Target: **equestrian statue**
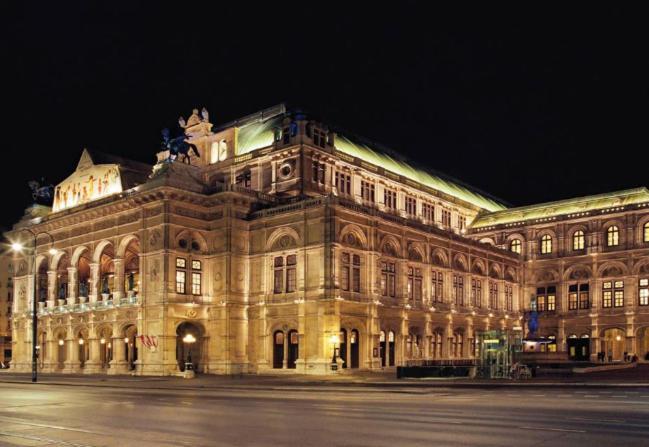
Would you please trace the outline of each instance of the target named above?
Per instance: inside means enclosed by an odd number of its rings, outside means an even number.
[[[162,130],[163,141],[161,145],[164,150],[168,150],[169,152],[168,162],[172,162],[178,159],[178,157],[182,155],[181,161],[191,165],[191,163],[189,154],[191,150],[195,156],[200,157],[200,155],[197,146],[187,141],[188,136],[184,133],[180,136],[173,138],[171,138],[169,129],[166,128]]]

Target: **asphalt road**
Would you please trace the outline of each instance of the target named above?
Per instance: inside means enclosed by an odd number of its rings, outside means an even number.
[[[226,385],[208,390],[178,390],[77,386],[16,384],[0,383],[0,446],[295,446],[554,446],[649,446],[649,388],[627,388],[462,389],[456,388],[372,388],[352,386],[254,386],[232,389]]]

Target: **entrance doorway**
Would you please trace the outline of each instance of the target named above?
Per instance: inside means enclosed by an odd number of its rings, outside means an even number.
[[[604,354],[607,362],[613,362],[622,361],[624,357],[625,347],[625,334],[623,330],[618,328],[611,328],[603,331],[603,335],[601,341],[601,350]]]
[[[176,355],[179,369],[183,372],[190,367],[196,372],[202,371],[203,365],[203,360],[202,356],[203,350],[203,331],[202,326],[191,322],[183,322],[177,327],[176,350]]]
[[[351,331],[350,344],[350,364],[351,368],[359,368],[359,345],[360,347],[359,332],[354,329]]]
[[[583,337],[579,338],[575,335],[570,335],[567,342],[569,357],[571,360],[580,361],[588,361],[590,358],[590,338],[582,336]]]
[[[340,332],[339,342],[340,342],[339,356],[343,363],[342,364],[342,368],[346,368],[348,367],[347,358],[347,330],[345,329],[341,329]]]
[[[296,362],[299,356],[299,336],[297,330],[291,330],[288,334],[288,352],[287,369],[296,369]]]

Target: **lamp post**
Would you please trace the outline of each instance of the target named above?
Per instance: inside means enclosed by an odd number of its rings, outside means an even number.
[[[340,339],[338,335],[335,334],[330,337],[331,344],[332,342],[333,348],[332,361],[330,366],[332,371],[337,371],[338,367],[337,360],[337,346],[340,341]]]
[[[191,378],[195,375],[191,357],[191,348],[192,344],[196,342],[196,339],[194,335],[188,332],[183,338],[183,342],[188,346],[188,350],[187,357],[185,363],[185,371],[184,378]]]
[[[47,234],[50,238],[52,245],[55,239],[48,232],[42,232],[36,233],[30,229],[24,227],[21,231],[29,232],[33,236],[32,270],[32,338],[32,376],[31,381],[36,384],[37,380],[37,365],[39,349],[37,342],[38,326],[38,304],[36,294],[37,277],[36,264],[37,239],[40,234]],[[15,242],[11,245],[13,252],[22,252],[24,247],[20,242]],[[57,253],[56,249],[50,247],[49,254],[53,256]]]

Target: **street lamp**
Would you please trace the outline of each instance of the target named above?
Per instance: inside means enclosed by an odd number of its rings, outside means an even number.
[[[189,371],[193,370],[193,366],[191,358],[191,348],[192,344],[196,342],[196,339],[194,335],[190,333],[188,333],[183,337],[183,342],[188,345],[188,351],[187,358],[185,364],[185,371]]]
[[[33,236],[32,270],[32,306],[33,304],[32,314],[32,382],[37,383],[37,366],[38,352],[39,348],[37,344],[38,324],[38,303],[36,297],[36,277],[37,279],[36,263],[37,239],[39,235],[44,234],[48,235],[52,244],[54,243],[54,239],[51,234],[44,232],[36,233],[30,229],[24,228],[20,230],[28,232]],[[12,250],[17,253],[21,252],[26,248],[19,242],[13,242],[11,245]],[[48,251],[51,256],[56,254],[57,250],[51,247]]]
[[[338,367],[337,360],[337,346],[340,341],[340,339],[338,335],[335,334],[330,337],[330,340],[333,346],[333,352],[331,366],[331,370],[333,371],[337,371]]]

